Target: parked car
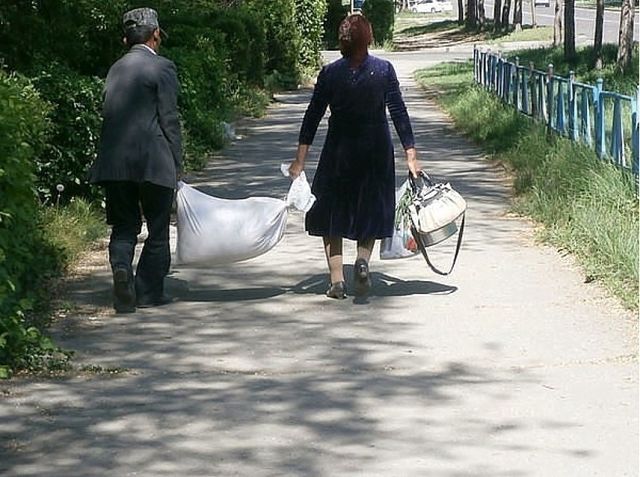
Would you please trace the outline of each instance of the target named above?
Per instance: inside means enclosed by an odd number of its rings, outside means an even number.
[[[453,5],[451,1],[449,0],[437,0],[437,2],[441,7],[441,11],[444,12],[452,12],[453,10]]]
[[[353,0],[353,4],[354,10],[361,10],[363,7],[364,2],[365,4],[365,0]]]
[[[434,13],[443,12],[442,8],[441,3],[436,0],[417,0],[411,3],[410,10],[414,13]]]

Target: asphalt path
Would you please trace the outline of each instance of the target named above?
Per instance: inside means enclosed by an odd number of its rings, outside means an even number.
[[[291,212],[283,240],[264,256],[234,265],[204,268],[173,267],[167,288],[181,300],[163,308],[142,310],[132,315],[113,315],[110,306],[110,280],[105,251],[89,257],[83,272],[73,278],[66,298],[74,311],[56,321],[51,329],[59,343],[77,351],[75,362],[92,368],[57,379],[22,378],[0,383],[0,474],[6,477],[186,476],[317,477],[361,476],[516,477],[638,476],[638,396],[637,317],[623,309],[595,283],[587,283],[571,257],[536,242],[534,225],[509,213],[510,182],[504,171],[454,130],[449,120],[412,81],[413,70],[452,55],[444,51],[427,54],[385,54],[396,66],[415,132],[422,166],[436,177],[451,181],[468,201],[467,229],[456,272],[444,279],[430,272],[421,257],[392,261],[372,260],[373,288],[367,301],[326,299],[327,273],[320,240],[304,234],[302,214]],[[279,95],[266,117],[237,123],[238,138],[213,159],[203,172],[187,177],[188,182],[219,197],[284,196],[289,183],[279,173],[280,164],[293,158],[301,119],[311,94],[309,89]],[[310,155],[307,172],[312,178],[326,130],[324,121]],[[433,250],[433,259],[442,264],[451,258],[451,241]],[[347,278],[351,275],[355,249],[350,241],[345,248]],[[396,141],[398,186],[407,175]]]

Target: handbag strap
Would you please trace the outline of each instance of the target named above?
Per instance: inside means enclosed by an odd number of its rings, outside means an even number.
[[[455,252],[453,260],[451,265],[448,271],[444,272],[435,267],[429,258],[426,249],[418,232],[412,225],[411,231],[419,247],[421,252],[425,259],[428,265],[436,274],[444,276],[451,274],[455,265],[461,246],[464,229],[465,221],[465,214],[463,213],[462,221],[460,227],[458,234],[458,238]]]

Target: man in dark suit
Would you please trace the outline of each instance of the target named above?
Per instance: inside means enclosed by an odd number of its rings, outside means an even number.
[[[90,182],[105,186],[107,222],[112,228],[109,246],[109,255],[114,285],[114,307],[117,313],[135,312],[136,307],[149,307],[167,304],[172,300],[164,292],[164,281],[170,266],[169,231],[170,213],[178,175],[182,165],[181,134],[177,108],[178,80],[174,63],[157,54],[164,32],[160,29],[156,11],[149,8],[140,8],[124,13],[124,41],[130,50],[110,68],[104,87],[103,120],[98,156],[90,171]],[[132,265],[135,247],[142,222],[141,212],[146,220],[148,233],[139,261],[134,280]]]

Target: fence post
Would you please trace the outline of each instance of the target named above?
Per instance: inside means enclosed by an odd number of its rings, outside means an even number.
[[[548,126],[551,130],[553,127],[553,74],[554,69],[553,64],[550,63],[548,66],[547,77],[547,102],[546,100],[547,112],[546,117]]]
[[[632,153],[633,155],[631,164],[633,173],[637,175],[639,171],[640,139],[640,121],[639,117],[640,107],[640,87],[638,85],[635,102],[632,101]]]
[[[501,86],[503,81],[502,74],[503,70],[503,66],[502,53],[498,51],[497,58],[496,78],[495,87],[495,92],[499,97],[501,94]]]
[[[521,112],[521,108],[519,103],[520,73],[519,57],[515,57],[515,73],[513,93],[513,101],[517,112]]]
[[[588,96],[588,90],[585,88],[583,88],[581,94],[581,118],[580,122],[581,126],[581,134],[584,142],[589,146],[593,146],[592,138],[591,133],[591,123],[590,119],[591,115],[589,107]]]
[[[577,104],[576,100],[575,77],[575,72],[570,70],[569,77],[569,127],[572,139],[577,142],[579,139],[579,130],[577,127]]]
[[[625,166],[624,141],[622,123],[621,101],[620,97],[616,96],[614,102],[612,132],[610,150],[610,155],[616,164],[623,167]]]
[[[513,64],[505,59],[504,62],[503,87],[503,100],[506,104],[510,104],[511,100],[510,94],[512,78],[512,69]]]
[[[494,51],[491,56],[491,71],[492,69],[491,76],[491,91],[494,92],[495,90],[495,86],[497,81],[498,59],[497,55]]]
[[[537,84],[537,80],[536,75],[534,72],[534,63],[530,61],[529,64],[529,73],[530,71],[529,79],[531,90],[531,113],[533,118],[537,118],[539,113],[538,105]]]
[[[603,88],[603,79],[599,78],[596,83],[594,90],[595,127],[596,139],[596,152],[599,158],[604,158],[605,154],[605,128],[604,99],[602,94]]]

